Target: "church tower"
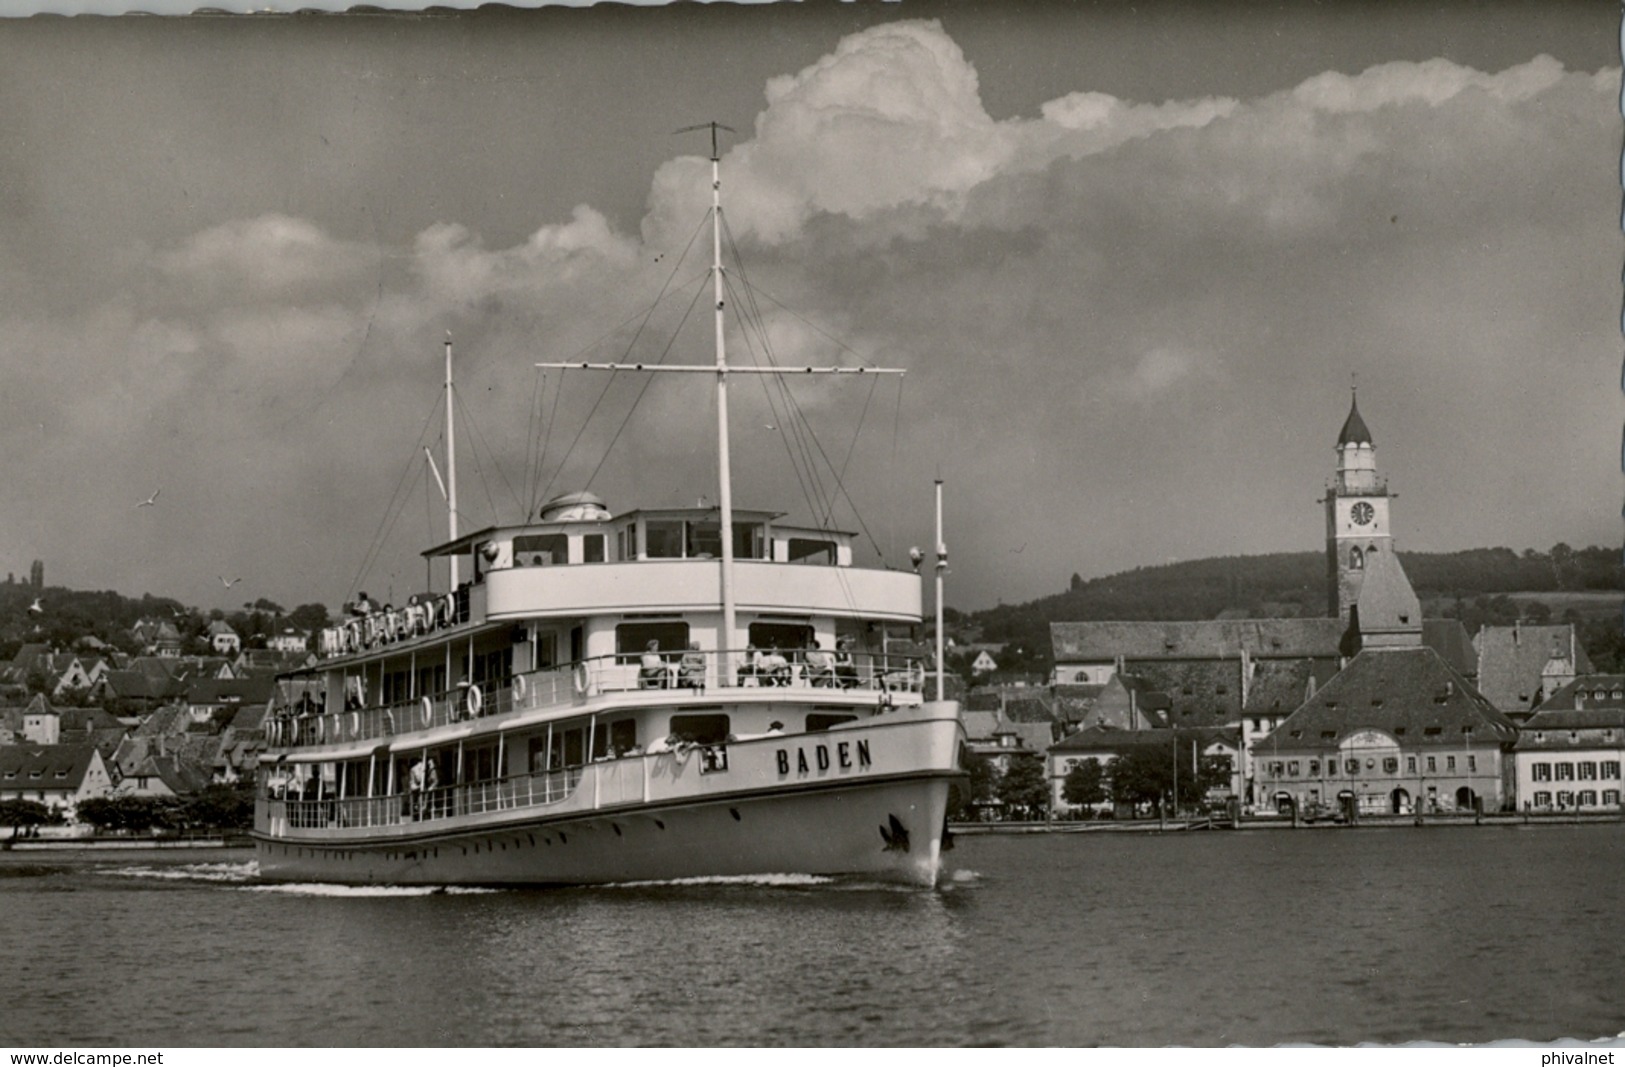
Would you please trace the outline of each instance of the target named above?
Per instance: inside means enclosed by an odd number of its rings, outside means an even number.
[[[1372,436],[1358,410],[1356,395],[1337,441],[1337,469],[1322,501],[1325,505],[1329,588],[1328,614],[1347,622],[1373,556],[1393,553],[1389,509],[1390,497],[1385,480],[1377,474]]]

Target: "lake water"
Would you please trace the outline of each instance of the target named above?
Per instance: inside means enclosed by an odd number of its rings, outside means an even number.
[[[799,877],[544,891],[437,892],[257,885],[247,852],[0,853],[0,904],[7,985],[0,1044],[23,1045],[884,1045],[1241,1045],[1614,1037],[1624,1031],[1625,826],[1602,826],[1316,830],[1154,835],[1102,834],[960,837],[944,887],[932,892]]]

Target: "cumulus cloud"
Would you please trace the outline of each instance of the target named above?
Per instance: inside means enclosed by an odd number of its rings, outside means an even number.
[[[1078,84],[1026,117],[991,119],[975,68],[937,22],[897,21],[848,37],[817,62],[768,81],[762,112],[722,160],[727,222],[763,291],[790,298],[795,314],[764,298],[756,306],[779,362],[906,365],[914,417],[891,480],[938,464],[967,473],[981,515],[1022,514],[1038,485],[1076,490],[1046,497],[1046,526],[1073,529],[1090,513],[1086,501],[1145,491],[1224,509],[1253,551],[1301,546],[1317,521],[1300,499],[1325,476],[1322,440],[1336,431],[1348,370],[1360,369],[1379,434],[1437,465],[1441,489],[1476,481],[1467,456],[1447,444],[1505,402],[1542,425],[1607,425],[1614,416],[1582,383],[1617,347],[1607,272],[1617,268],[1612,170],[1618,72],[1572,73],[1546,56],[1494,73],[1437,60],[1323,74],[1265,97],[1136,102]],[[486,435],[497,460],[522,469],[531,361],[567,358],[628,322],[599,358],[614,359],[700,226],[710,203],[710,161],[687,156],[658,167],[638,234],[619,233],[597,207],[584,204],[505,246],[482,237],[477,218],[446,218],[401,248],[343,238],[321,221],[267,213],[203,229],[132,265],[120,295],[74,321],[7,313],[0,351],[15,375],[8,401],[69,426],[56,452],[118,487],[160,455],[204,485],[241,485],[245,472],[281,471],[235,502],[246,511],[297,510],[311,528],[368,534],[324,498],[393,484],[389,456],[407,452],[437,394],[436,344],[447,329],[458,336],[459,382],[504,429]],[[1021,563],[1064,574],[1205,552],[1178,523],[1147,532],[1129,518],[1093,527],[1089,561],[1037,544]],[[676,448],[639,444],[639,473],[624,488],[691,498],[705,489],[706,434]],[[1543,537],[1511,477],[1506,510],[1536,524],[1496,533],[1452,527],[1449,505],[1416,493],[1405,521],[1440,530],[1441,547]],[[1544,435],[1527,445],[1528,463],[1551,462],[1567,495],[1588,500],[1618,479],[1603,463],[1577,471]],[[868,396],[834,389],[796,393],[809,416],[852,431]],[[674,282],[675,309],[659,328],[706,304],[702,240]],[[1197,448],[1253,473],[1250,498],[1184,468]],[[779,417],[752,383],[735,410],[752,431]],[[687,392],[664,432],[685,433],[708,398]],[[879,467],[856,465],[853,494],[882,498]],[[736,329],[728,337],[737,361],[762,357],[762,339]],[[1473,382],[1475,403],[1422,405]],[[993,522],[973,520],[959,542],[996,539]],[[582,418],[595,402],[586,392],[553,419]],[[12,421],[13,454],[36,450]],[[741,272],[729,303],[748,308]],[[1134,454],[1132,478],[1113,455]]]

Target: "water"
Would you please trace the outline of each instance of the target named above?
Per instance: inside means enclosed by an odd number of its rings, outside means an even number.
[[[960,837],[946,885],[933,892],[797,877],[544,891],[422,891],[258,884],[248,852],[0,853],[0,909],[7,988],[0,1045],[794,1045],[1239,1045],[1614,1037],[1625,1030],[1625,955],[1619,949],[1625,826]]]

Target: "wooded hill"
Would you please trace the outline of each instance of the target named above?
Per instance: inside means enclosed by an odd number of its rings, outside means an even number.
[[[958,639],[1006,646],[1000,665],[1003,670],[1047,670],[1050,660],[1049,623],[1115,620],[1198,620],[1225,617],[1309,617],[1327,614],[1327,560],[1323,551],[1203,559],[1136,569],[1090,580],[1074,575],[1066,592],[1017,605],[1003,605],[976,613],[944,613]],[[1577,621],[1597,669],[1614,670],[1625,648],[1621,635],[1622,573],[1620,549],[1575,548],[1560,544],[1545,552],[1490,548],[1447,553],[1398,553],[1427,618],[1459,618],[1471,632],[1488,623]]]

